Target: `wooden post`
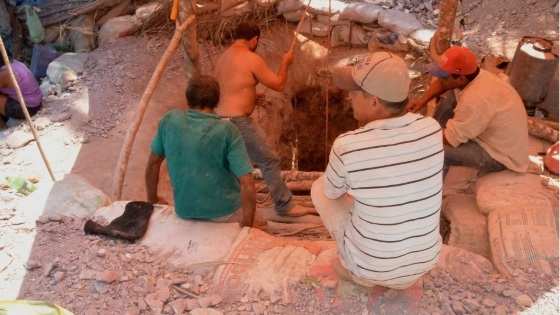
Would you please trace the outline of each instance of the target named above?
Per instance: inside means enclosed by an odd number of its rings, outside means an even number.
[[[430,55],[434,61],[438,61],[440,56],[450,47],[450,41],[452,38],[455,22],[458,4],[457,0],[441,0],[440,5],[440,15],[438,24],[438,28],[436,32],[432,38],[430,44]]]
[[[190,16],[186,21],[180,24],[176,21],[176,29],[170,42],[154,71],[143,94],[135,113],[134,119],[132,123],[129,127],[120,153],[115,174],[113,180],[112,196],[113,200],[119,200],[121,197],[124,180],[133,143],[136,135],[144,116],[146,109],[167,66],[178,47],[181,41],[182,36],[187,27],[195,21],[194,16]]]
[[[42,158],[44,162],[52,181],[55,181],[55,178],[49,162],[44,152],[41,144],[36,130],[32,122],[31,118],[27,109],[26,103],[16,78],[13,71],[4,43],[0,36],[0,51],[5,65],[8,70],[12,84],[14,85],[18,99],[19,104],[33,135]]]

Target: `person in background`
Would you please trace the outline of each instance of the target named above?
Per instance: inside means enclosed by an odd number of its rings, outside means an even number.
[[[276,91],[283,91],[287,80],[288,68],[293,60],[293,52],[284,54],[279,70],[275,73],[269,69],[262,57],[255,53],[260,35],[260,29],[256,25],[248,23],[241,23],[234,32],[234,42],[219,58],[216,65],[216,77],[220,85],[221,92],[220,103],[216,111],[221,116],[230,121],[238,127],[245,142],[250,158],[262,172],[274,203],[277,214],[284,216],[302,216],[308,214],[317,214],[314,209],[293,204],[292,194],[282,179],[279,159],[267,145],[262,131],[253,121],[250,116],[255,108],[256,92],[256,86],[260,83]]]
[[[410,81],[407,65],[400,57],[385,51],[355,58],[352,62],[338,65],[333,74],[334,83],[340,88],[350,91],[354,117],[363,127],[341,135],[335,140],[330,153],[329,163],[323,176],[313,183],[311,195],[312,200],[324,224],[336,242],[339,259],[333,263],[340,276],[367,287],[380,286],[396,289],[404,289],[411,286],[424,274],[432,269],[438,261],[442,240],[439,232],[440,212],[442,197],[443,144],[441,126],[432,118],[406,112]]]
[[[4,62],[3,58],[0,58],[0,128],[4,127],[9,118],[20,119],[25,119],[24,113],[19,103],[15,87],[11,78],[7,67]],[[9,57],[11,61],[11,66],[27,106],[27,110],[31,116],[35,115],[41,108],[42,100],[42,94],[39,85],[30,69],[23,63]]]
[[[444,52],[439,63],[432,66],[431,72],[434,77],[430,86],[423,96],[411,102],[409,111],[419,111],[432,99],[440,96],[434,117],[444,129],[445,153],[446,166],[456,165],[477,168],[483,173],[508,169],[521,173],[526,172],[529,163],[528,156],[528,138],[527,115],[522,99],[511,85],[494,74],[479,68],[476,56],[467,47],[453,46]],[[457,97],[452,89],[458,89]]]
[[[256,203],[256,195],[251,164],[245,148],[244,142],[238,130],[231,122],[223,120],[213,112],[219,101],[219,87],[217,82],[209,76],[198,76],[190,80],[186,93],[189,109],[169,111],[161,120],[151,146],[151,152],[146,169],[145,180],[148,202],[159,203],[157,192],[160,168],[163,160],[167,160],[169,174],[173,190],[176,214],[183,219],[195,219],[219,222],[238,222],[245,226],[252,226]]]

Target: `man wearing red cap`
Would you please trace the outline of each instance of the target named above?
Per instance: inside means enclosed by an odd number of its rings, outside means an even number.
[[[476,168],[484,172],[500,171],[507,168],[513,171],[522,173],[526,171],[528,166],[528,137],[526,112],[521,98],[512,86],[492,73],[479,68],[476,57],[468,48],[453,46],[444,52],[440,59],[430,71],[434,78],[430,87],[423,96],[409,104],[409,111],[417,111],[426,105],[428,101],[441,95],[434,117],[444,129],[445,153],[446,166],[459,165]],[[455,94],[453,89],[459,89]]]

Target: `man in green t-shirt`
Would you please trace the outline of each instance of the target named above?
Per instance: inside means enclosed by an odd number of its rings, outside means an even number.
[[[223,120],[212,112],[219,102],[219,84],[210,76],[199,76],[191,80],[186,92],[189,109],[185,111],[179,110],[170,111],[161,119],[157,133],[153,140],[145,177],[148,202],[158,203],[157,190],[161,163],[166,158],[175,200],[175,210],[179,218],[207,220],[222,222],[239,222],[244,226],[252,226],[256,203],[255,198],[255,189],[250,160],[247,154],[244,142],[238,130],[231,122]]]

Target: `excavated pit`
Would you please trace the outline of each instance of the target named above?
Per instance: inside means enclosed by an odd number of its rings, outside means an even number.
[[[327,110],[326,90],[319,86],[304,87],[293,95],[291,102],[293,110],[288,124],[284,126],[280,138],[280,146],[279,150],[283,169],[288,170],[295,169],[301,171],[324,171],[328,161],[328,155],[334,141],[338,135],[358,127],[358,123],[354,120],[350,103],[345,99],[346,93],[332,88],[329,92],[329,106]]]

